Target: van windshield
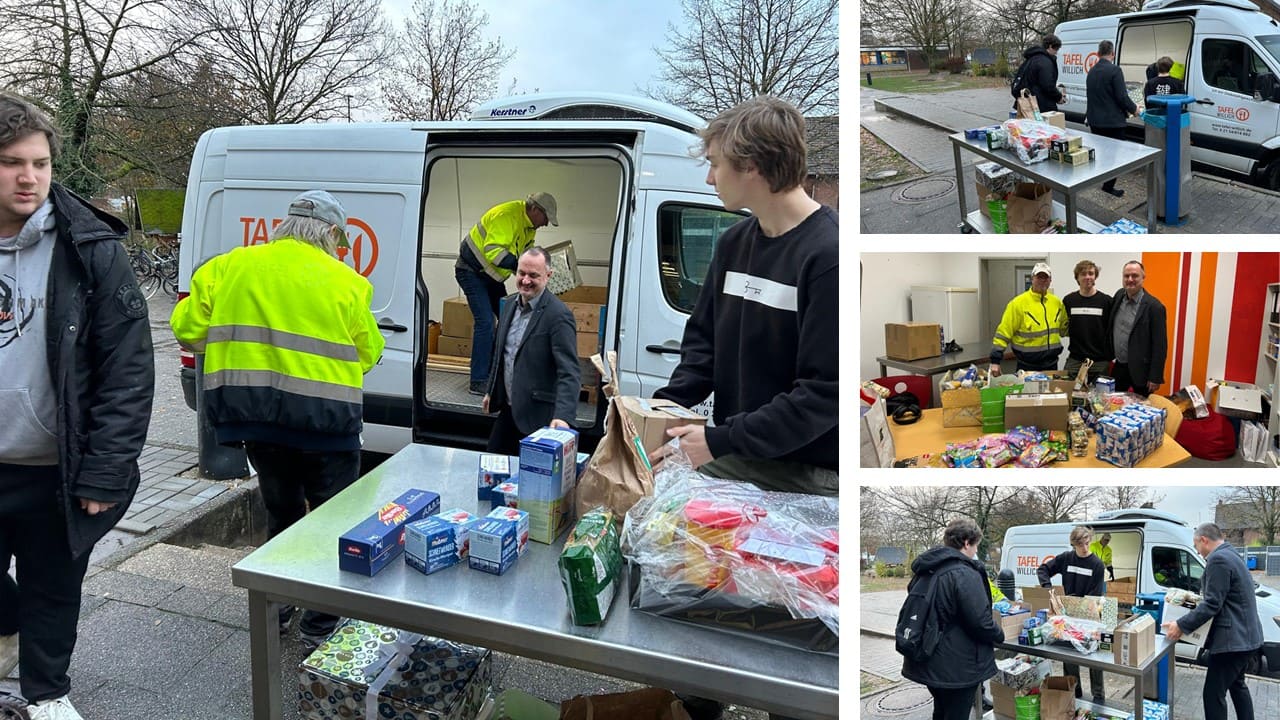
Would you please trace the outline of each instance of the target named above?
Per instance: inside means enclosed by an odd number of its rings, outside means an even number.
[[[1265,35],[1256,37],[1257,42],[1268,52],[1277,63],[1280,63],[1280,35]]]

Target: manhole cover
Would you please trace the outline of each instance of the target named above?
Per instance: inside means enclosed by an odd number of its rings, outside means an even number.
[[[879,181],[889,179],[895,177],[899,174],[899,170],[887,169],[874,172],[865,177],[866,179],[872,181]]]
[[[912,204],[927,202],[949,194],[955,189],[955,179],[948,177],[929,178],[905,185],[895,192],[892,198],[893,202]]]
[[[883,716],[907,715],[932,704],[932,698],[925,686],[914,683],[910,683],[882,694],[876,698],[873,708],[868,708],[873,712]]]

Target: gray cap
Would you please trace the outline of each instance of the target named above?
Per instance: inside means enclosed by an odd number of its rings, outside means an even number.
[[[326,191],[320,190],[309,190],[298,195],[289,205],[288,215],[313,218],[329,223],[345,231],[347,220],[347,214],[343,207],[335,197]]]
[[[542,209],[546,214],[551,225],[558,226],[557,213],[557,204],[555,199],[550,193],[544,192],[534,192],[529,195],[527,199]]]

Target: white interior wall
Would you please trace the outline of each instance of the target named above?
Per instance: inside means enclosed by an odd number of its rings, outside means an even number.
[[[1072,272],[1076,262],[1088,258],[1101,268],[1097,288],[1113,295],[1121,286],[1121,269],[1126,261],[1141,257],[1141,249],[1115,253],[1042,252],[1030,251],[967,253],[864,253],[860,255],[862,278],[859,374],[862,379],[879,377],[879,368],[875,358],[884,354],[884,323],[908,321],[910,286],[915,285],[939,285],[980,288],[980,270],[982,258],[1019,257],[1046,257],[1055,274],[1051,292],[1061,297],[1077,289]],[[890,369],[890,375],[900,372]]]
[[[441,319],[443,300],[462,295],[454,277],[454,264],[462,237],[490,207],[505,201],[525,198],[532,191],[547,191],[556,198],[559,225],[538,229],[536,243],[544,247],[571,240],[584,284],[607,286],[608,268],[581,266],[583,261],[607,266],[615,233],[622,177],[620,164],[606,158],[448,158],[432,164],[425,211],[421,272],[429,292],[429,318]],[[514,292],[514,282],[508,281],[508,292]]]

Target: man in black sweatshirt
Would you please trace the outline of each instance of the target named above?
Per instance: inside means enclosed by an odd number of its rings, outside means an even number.
[[[1107,373],[1110,361],[1113,357],[1109,334],[1110,309],[1113,297],[1095,287],[1100,268],[1090,260],[1082,260],[1074,267],[1074,275],[1079,287],[1078,291],[1071,292],[1062,299],[1068,315],[1069,356],[1065,363],[1064,370],[1069,379],[1074,379],[1086,358],[1093,363],[1088,371],[1088,381],[1092,384],[1099,377]]]
[[[1105,593],[1105,567],[1100,559],[1091,552],[1092,529],[1077,525],[1070,534],[1069,539],[1072,549],[1058,555],[1038,568],[1036,577],[1043,588],[1051,588],[1051,578],[1056,575],[1062,575],[1062,588],[1065,595],[1071,597],[1100,596]],[[1102,670],[1090,668],[1090,684],[1092,700],[1095,704],[1105,704],[1105,688]],[[1077,677],[1076,698],[1082,697],[1078,665],[1064,662],[1064,675]]]
[[[774,97],[760,96],[721,113],[700,133],[710,169],[707,178],[728,211],[750,209],[753,215],[728,229],[719,239],[704,284],[684,331],[681,360],[669,383],[654,395],[690,407],[714,395],[713,426],[687,425],[668,430],[701,473],[747,481],[766,489],[838,496],[838,316],[841,305],[837,214],[808,197],[801,184],[807,174],[804,119],[796,108]],[[652,458],[659,462],[670,450],[665,444]]]

